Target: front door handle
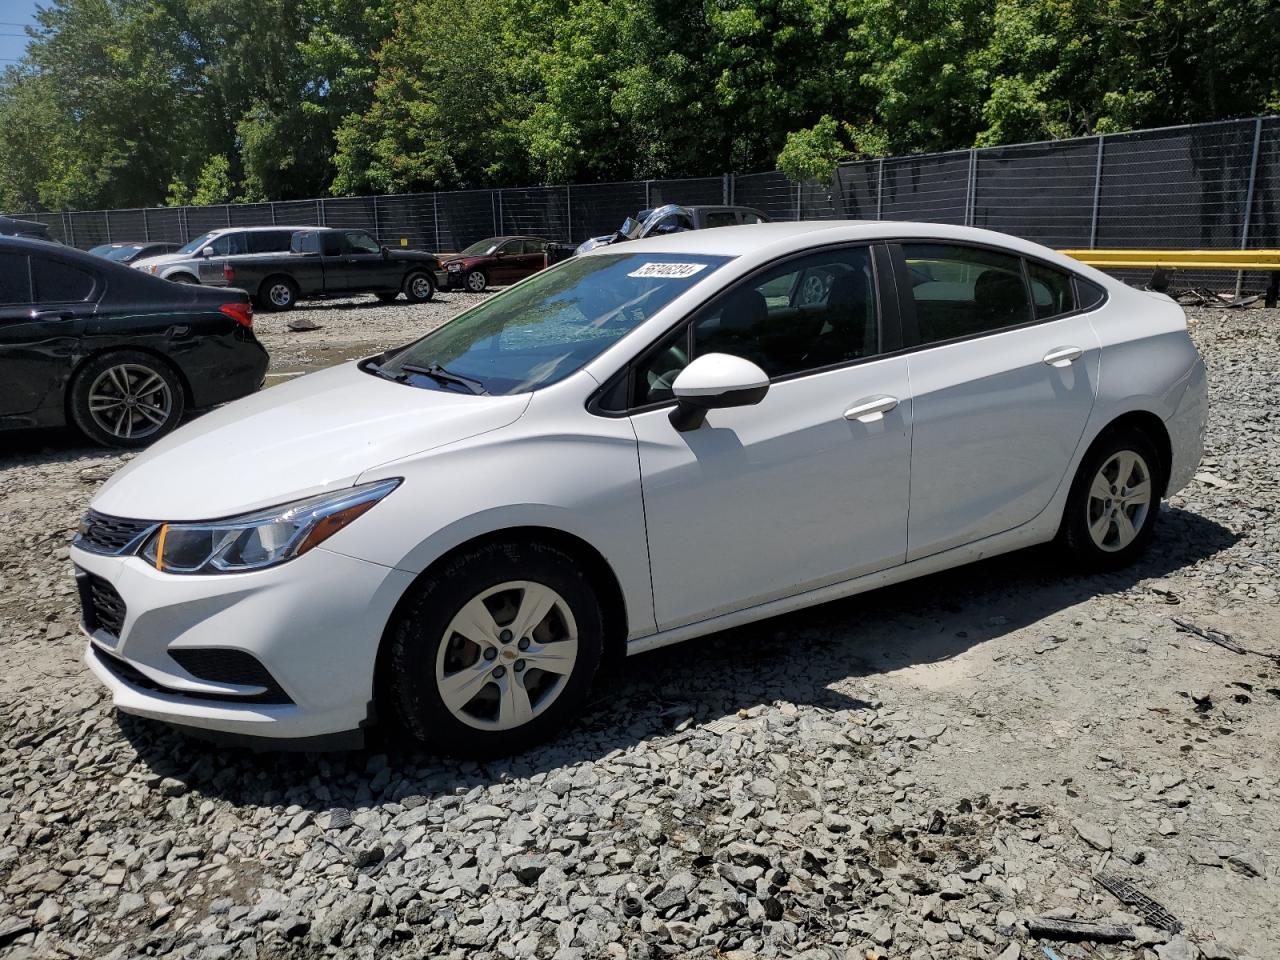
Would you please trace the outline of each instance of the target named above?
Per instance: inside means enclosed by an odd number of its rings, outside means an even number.
[[[1059,368],[1065,368],[1083,355],[1083,349],[1072,346],[1066,346],[1053,349],[1043,357],[1043,362],[1048,365]]]
[[[882,419],[884,414],[894,409],[898,404],[898,399],[889,395],[860,400],[844,412],[844,418],[848,420],[855,420],[865,423],[870,423]]]
[[[75,315],[71,311],[61,310],[46,310],[42,311],[33,311],[31,315],[32,320],[39,322],[59,322],[73,320]]]

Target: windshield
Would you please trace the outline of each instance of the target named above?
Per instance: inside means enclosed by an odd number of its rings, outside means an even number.
[[[114,247],[103,252],[103,254],[106,258],[114,261],[122,261],[127,259],[142,249],[142,244],[133,244]]]
[[[488,255],[494,251],[501,241],[500,238],[488,238],[477,242],[469,246],[460,252],[459,256],[483,256]]]
[[[414,384],[442,387],[440,381],[421,374],[422,370],[436,367],[493,395],[516,394],[549,385],[573,373],[685,291],[711,274],[731,258],[674,254],[623,253],[574,258],[542,272],[480,304],[406,348],[375,371],[380,375],[395,378],[415,377]],[[462,392],[480,392],[460,386]]]
[[[214,239],[214,233],[210,232],[190,241],[176,252],[180,254],[193,254],[207,245]]]

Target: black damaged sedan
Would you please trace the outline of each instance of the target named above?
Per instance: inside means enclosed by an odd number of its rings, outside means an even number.
[[[23,239],[0,236],[0,430],[73,424],[92,440],[108,445],[134,448],[148,445],[178,425],[185,411],[217,405],[251,394],[263,384],[269,355],[252,333],[253,313],[244,291],[176,284],[69,248]]]

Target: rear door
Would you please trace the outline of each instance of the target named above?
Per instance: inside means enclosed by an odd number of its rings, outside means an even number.
[[[0,418],[26,415],[43,406],[54,391],[60,391],[73,366],[86,320],[94,311],[94,300],[101,292],[101,281],[96,273],[69,261],[41,254],[0,252]]]
[[[994,248],[935,242],[905,242],[892,246],[907,346],[916,348],[906,356],[913,398],[913,427],[908,555],[909,561],[1010,530],[1035,518],[1049,503],[1067,471],[1093,407],[1098,383],[1100,344],[1087,315],[1075,307],[1069,274]]]

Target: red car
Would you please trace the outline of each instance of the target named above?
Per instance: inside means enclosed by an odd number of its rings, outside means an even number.
[[[504,284],[513,283],[543,269],[548,263],[548,241],[542,238],[518,236],[502,236],[487,238],[471,245],[453,257],[441,256],[450,289],[462,288],[475,293],[481,292],[490,284]]]

